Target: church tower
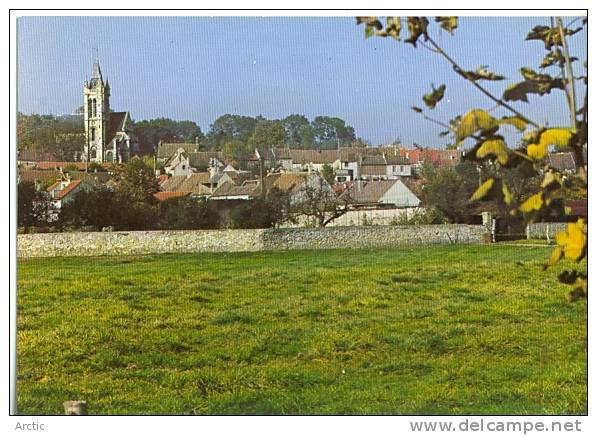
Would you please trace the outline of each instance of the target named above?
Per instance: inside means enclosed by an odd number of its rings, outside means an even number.
[[[109,101],[110,91],[109,82],[104,83],[99,63],[96,59],[93,66],[92,78],[84,83],[84,118],[86,139],[83,159],[92,162],[103,163],[106,159],[106,150],[107,142],[111,139],[107,137],[110,112]]]

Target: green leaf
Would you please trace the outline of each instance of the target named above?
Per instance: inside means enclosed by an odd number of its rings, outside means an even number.
[[[539,68],[544,68],[555,65],[562,66],[564,65],[566,61],[564,56],[559,48],[546,54]],[[575,57],[570,57],[570,61],[573,62],[579,59]]]
[[[454,29],[456,29],[458,25],[458,18],[455,16],[437,16],[439,17],[435,17],[435,21],[441,23],[440,26],[442,28],[451,34],[453,34]]]
[[[487,70],[487,65],[479,66],[476,71],[472,71],[456,70],[458,73],[467,79],[473,81],[481,80],[496,81],[504,80],[505,78],[504,76],[498,75],[494,73]]]
[[[429,22],[426,17],[407,17],[407,26],[409,33],[409,38],[404,41],[407,43],[409,43],[416,47],[416,43],[420,36],[423,35],[426,42],[428,40],[427,33],[427,27]]]
[[[562,41],[560,31],[558,27],[553,28],[548,26],[544,26],[538,25],[533,28],[532,31],[527,34],[526,40],[539,40],[544,42],[545,49],[550,50],[554,46],[562,46]],[[576,29],[572,29],[564,28],[564,35],[569,36],[573,35],[582,29],[580,27]]]
[[[423,111],[424,110],[416,106],[411,106],[411,109],[416,112],[418,113],[422,113]]]
[[[521,101],[528,102],[527,94],[536,94],[540,95],[549,94],[552,89],[565,89],[565,85],[562,79],[556,79],[546,74],[539,74],[528,68],[521,68],[520,72],[525,79],[525,81],[513,84],[507,87],[503,94],[502,98],[506,101]]]
[[[423,100],[427,107],[433,110],[437,104],[443,98],[446,86],[443,84],[436,89],[432,84],[432,92],[423,96]]]

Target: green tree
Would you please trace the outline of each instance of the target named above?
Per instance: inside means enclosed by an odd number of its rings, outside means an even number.
[[[48,218],[53,209],[49,200],[45,192],[38,190],[33,182],[28,182],[24,181],[17,184],[17,222],[19,226],[23,227],[26,233],[30,227],[40,224],[47,223]]]
[[[288,193],[276,188],[268,190],[264,196],[250,201],[246,201],[233,208],[230,213],[230,220],[233,228],[268,228],[275,227],[290,219],[289,211],[290,209],[290,197]]]
[[[133,123],[133,129],[139,140],[139,143],[142,153],[151,154],[160,141],[167,142],[183,142],[192,143],[196,141],[202,141],[204,136],[199,126],[194,121],[177,121],[166,118],[155,118],[157,119],[139,121]]]
[[[158,205],[157,216],[159,224],[159,228],[164,229],[213,229],[218,228],[219,222],[219,216],[209,201],[204,198],[197,199],[189,196],[171,198],[161,202]]]
[[[316,144],[322,148],[334,148],[338,146],[349,146],[356,138],[354,128],[346,124],[344,120],[336,117],[322,116],[316,116],[312,123],[312,127]]]
[[[330,185],[335,183],[335,172],[331,165],[327,164],[322,165],[321,174],[322,176]]]
[[[458,164],[455,168],[449,167],[433,167],[430,165],[424,168],[421,175],[425,177],[425,183],[422,189],[422,201],[426,208],[439,211],[449,222],[454,223],[468,222],[475,209],[475,204],[470,202],[470,197],[478,187],[478,174],[476,165],[468,162]]]
[[[236,140],[247,143],[254,131],[257,121],[255,118],[237,115],[225,114],[216,119],[210,126],[210,129],[206,136],[206,143],[208,148],[217,149],[222,149],[225,144],[231,141]]]
[[[248,144],[253,148],[260,148],[283,147],[286,142],[286,131],[282,122],[278,120],[260,120],[256,125],[252,135],[249,139]]]
[[[312,148],[313,144],[313,136],[308,134],[311,130],[310,122],[304,115],[292,114],[281,120],[286,132],[286,145],[291,148],[298,148],[303,147],[308,148]]]

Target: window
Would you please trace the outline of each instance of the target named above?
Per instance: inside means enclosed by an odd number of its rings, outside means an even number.
[[[91,141],[95,141],[95,128],[91,128]]]
[[[93,117],[96,117],[97,115],[97,101],[94,97],[93,102]]]
[[[93,115],[93,101],[90,97],[88,100],[88,106],[87,115],[88,117],[92,117]]]

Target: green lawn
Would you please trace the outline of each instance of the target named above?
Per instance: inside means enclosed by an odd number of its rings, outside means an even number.
[[[583,414],[587,413],[586,302],[568,303],[566,297],[569,289],[555,281],[555,270],[543,274],[539,269],[551,250],[546,248],[499,245],[473,245],[390,249],[167,255],[132,257],[68,258],[20,260],[18,271],[18,413],[23,414],[63,414],[63,400],[88,400],[90,414]]]

